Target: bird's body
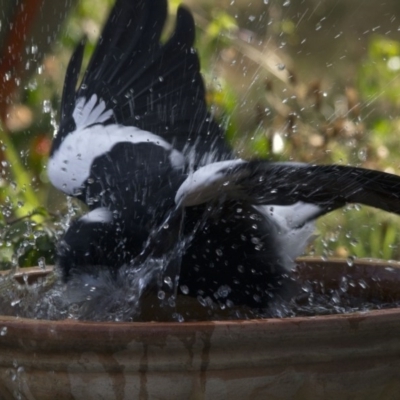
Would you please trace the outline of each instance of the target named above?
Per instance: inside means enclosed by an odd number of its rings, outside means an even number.
[[[194,25],[190,12],[179,7],[175,32],[166,44],[160,44],[160,37],[166,16],[166,0],[117,0],[81,83],[75,91],[82,59],[83,44],[79,45],[68,66],[63,93],[60,128],[54,140],[48,167],[49,179],[57,188],[87,204],[91,212],[72,223],[58,247],[58,264],[66,282],[74,282],[73,298],[77,299],[77,288],[94,284],[117,291],[119,281],[126,291],[134,275],[147,277],[138,283],[140,290],[168,290],[197,298],[206,305],[214,302],[224,306],[243,305],[264,308],[272,298],[281,297],[292,284],[288,273],[312,236],[315,218],[350,202],[359,202],[393,212],[400,213],[400,177],[379,172],[341,166],[314,166],[298,163],[272,163],[265,161],[246,161],[235,158],[224,139],[224,132],[207,111],[204,85],[200,74],[198,57],[193,49]],[[107,296],[100,290],[106,301],[96,301],[97,311],[122,295]],[[102,286],[98,279],[105,276],[108,283]],[[101,319],[99,312],[89,314]]]

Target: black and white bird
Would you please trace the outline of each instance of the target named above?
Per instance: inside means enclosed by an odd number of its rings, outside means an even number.
[[[141,264],[149,265],[146,277],[153,272],[157,290],[169,290],[197,298],[206,305],[211,301],[224,306],[239,305],[264,308],[272,298],[283,295],[292,281],[286,276],[293,268],[295,258],[303,252],[313,233],[315,219],[348,203],[360,203],[400,214],[400,177],[376,171],[336,165],[310,165],[299,163],[275,163],[259,160],[247,161],[237,158],[225,142],[223,129],[214,121],[207,108],[198,57],[193,47],[195,30],[193,17],[183,6],[178,9],[175,31],[168,41],[161,43],[160,38],[167,14],[166,0],[116,0],[82,80],[77,88],[84,48],[83,41],[76,49],[67,68],[61,106],[61,119],[58,132],[53,141],[47,172],[53,185],[68,195],[82,200],[91,211],[72,223],[58,246],[58,264],[65,282],[75,281],[75,288],[97,282],[105,273],[113,288],[130,284],[121,273],[129,270],[139,273]],[[98,300],[105,308],[110,302]]]

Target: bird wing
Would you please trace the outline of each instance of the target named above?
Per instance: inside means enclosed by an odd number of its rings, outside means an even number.
[[[218,199],[231,199],[244,200],[256,205],[270,205],[288,206],[300,202],[317,206],[320,210],[306,208],[304,221],[313,219],[330,211],[343,206],[348,203],[359,203],[395,213],[400,214],[400,176],[361,168],[337,165],[311,165],[299,163],[274,163],[266,161],[253,161],[234,160],[214,163],[201,168],[189,176],[182,184],[178,190],[174,201],[183,206],[191,206]]]
[[[204,85],[201,77],[198,57],[192,46],[194,41],[194,22],[190,13],[181,6],[178,10],[176,28],[171,38],[164,44],[159,43],[167,12],[166,0],[117,0],[106,24],[81,82],[76,90],[84,49],[84,42],[78,45],[67,68],[61,106],[61,118],[59,130],[53,141],[48,168],[49,177],[54,186],[68,194],[77,196],[90,205],[91,199],[102,196],[100,189],[106,187],[110,179],[115,186],[114,193],[121,193],[126,183],[135,171],[144,171],[146,180],[151,176],[158,177],[182,169],[185,163],[182,152],[187,146],[195,148],[199,158],[213,148],[218,148],[220,158],[231,152],[225,147],[223,132],[207,111]],[[136,174],[136,186],[141,186],[139,181],[145,177]],[[113,164],[113,168],[102,168],[104,162]],[[129,159],[122,159],[128,151]],[[110,205],[108,200],[101,205]],[[139,152],[143,157],[135,157]]]

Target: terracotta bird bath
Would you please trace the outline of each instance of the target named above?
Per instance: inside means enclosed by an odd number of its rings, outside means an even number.
[[[400,309],[393,308],[352,314],[274,319],[169,323],[152,322],[132,323],[111,323],[33,320],[13,317],[0,317],[0,398],[5,400],[17,398],[33,400],[62,399],[210,399],[214,400],[255,399],[313,399],[390,400],[398,398],[400,391]],[[357,285],[353,288],[367,298],[380,298],[384,301],[400,301],[400,264],[374,261],[356,261],[352,267],[340,260],[322,261],[314,259],[302,259],[299,263],[300,279],[322,280],[325,288],[338,286],[343,272],[366,283],[366,289]],[[32,270],[28,274],[30,280],[37,279],[44,271]]]

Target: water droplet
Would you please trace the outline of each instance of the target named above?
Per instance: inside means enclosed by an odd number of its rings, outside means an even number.
[[[164,279],[164,283],[170,288],[172,288],[172,279],[168,276],[167,275]]]
[[[392,267],[385,267],[384,269],[387,271],[392,272],[396,270]]]
[[[43,113],[50,113],[51,111],[51,104],[50,100],[45,100],[43,101],[43,105],[42,107]]]
[[[341,281],[339,287],[340,289],[343,293],[347,292],[348,288],[348,281],[346,277],[347,276],[342,276]]]
[[[189,293],[189,288],[185,285],[181,285],[180,288],[181,292],[186,295]]]
[[[310,293],[312,292],[312,288],[310,284],[310,283],[307,282],[305,283],[301,286],[302,291],[306,293]]]
[[[363,149],[360,149],[358,153],[358,157],[360,161],[365,162],[367,159],[367,150],[365,148],[361,148]]]
[[[366,289],[368,286],[366,282],[364,281],[366,280],[360,279],[358,282],[359,286],[363,289]]]
[[[222,250],[220,249],[216,249],[216,251],[215,251],[218,256],[222,256],[223,254]]]
[[[160,300],[164,300],[165,298],[165,292],[161,290],[160,290],[157,295],[158,299]]]
[[[206,300],[203,297],[199,295],[198,297],[197,295],[197,299],[200,304],[204,307],[208,306],[207,305],[207,304]]]
[[[227,285],[222,285],[217,289],[216,296],[218,298],[226,298],[229,294],[231,292],[231,288]]]
[[[258,294],[254,294],[253,297],[253,298],[256,302],[261,303],[261,298]]]
[[[176,303],[175,298],[176,297],[172,296],[168,298],[168,305],[173,308],[176,307]]]
[[[356,256],[349,256],[346,261],[348,266],[351,267],[354,265],[355,257]]]
[[[181,314],[177,313],[173,313],[172,316],[172,318],[178,322],[184,322],[184,318]]]
[[[5,336],[7,334],[8,330],[8,328],[6,327],[2,327],[0,330],[0,336]]]
[[[340,297],[336,291],[332,296],[331,298],[332,302],[336,304],[340,304]]]
[[[350,245],[354,247],[356,247],[358,243],[358,240],[354,238],[353,237],[350,241]]]

